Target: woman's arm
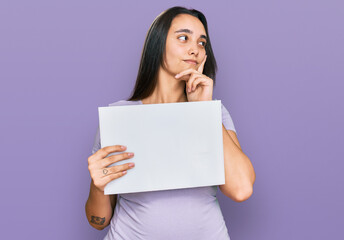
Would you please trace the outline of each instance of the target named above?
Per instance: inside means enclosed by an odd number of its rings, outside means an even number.
[[[98,230],[102,230],[109,225],[116,205],[117,195],[104,195],[104,192],[96,188],[92,179],[89,196],[85,206],[86,214],[88,220],[91,226]]]
[[[127,147],[119,145],[114,145],[112,146],[107,146],[100,149],[88,158],[88,167],[92,181],[91,181],[89,197],[85,205],[86,215],[90,225],[99,230],[101,230],[108,226],[113,215],[113,211],[116,205],[117,195],[104,195],[104,188],[108,183],[125,175],[129,169],[131,169],[135,166],[128,163],[112,166],[111,165],[119,161],[126,160],[134,157],[134,155],[127,152],[109,156],[109,154],[116,152],[124,152]]]
[[[225,176],[225,184],[219,186],[222,193],[233,200],[237,202],[241,202],[246,200],[252,195],[253,191],[253,185],[255,181],[255,173],[254,169],[250,160],[242,151],[238,140],[235,132],[230,130],[226,130],[222,123],[223,135],[223,141]]]

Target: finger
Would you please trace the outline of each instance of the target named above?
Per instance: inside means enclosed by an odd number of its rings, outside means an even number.
[[[177,79],[185,75],[195,73],[199,74],[199,72],[194,69],[189,69],[185,70],[179,73],[174,77],[177,78]]]
[[[90,156],[89,161],[96,161],[104,158],[110,154],[114,152],[120,152],[125,151],[126,147],[123,149],[122,150],[121,145],[111,145],[113,146],[109,146],[99,149],[97,152]]]
[[[204,81],[205,81],[205,79],[199,78],[197,78],[192,84],[191,91],[195,91],[195,90],[200,83]]]
[[[192,74],[187,83],[187,92],[191,92],[192,90],[192,85],[195,80],[199,77],[200,77],[200,76],[196,74]]]
[[[130,169],[134,168],[135,164],[133,163],[128,163],[120,165],[119,165],[106,168],[100,169],[101,171],[101,175],[103,178],[109,175],[113,174],[117,174],[121,172],[126,171]]]
[[[100,168],[104,168],[109,166],[110,165],[119,161],[120,161],[132,158],[134,157],[134,153],[130,153],[126,152],[126,153],[119,154],[117,155],[113,155],[105,158],[100,161]],[[130,155],[131,154],[133,155]]]
[[[200,75],[202,76],[198,77],[192,82],[191,87],[191,91],[194,91],[201,82],[201,85],[206,86],[212,86],[213,82],[213,80],[209,78],[204,75]]]
[[[198,72],[203,73],[204,66],[207,58],[207,55],[205,55],[205,57],[201,64],[197,70]]]
[[[113,174],[108,175],[104,177],[97,181],[97,184],[104,187],[110,182],[123,176],[127,173],[127,171],[124,171],[120,172]]]

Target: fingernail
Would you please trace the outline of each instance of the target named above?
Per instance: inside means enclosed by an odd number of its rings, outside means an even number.
[[[175,78],[178,78],[179,76],[179,74],[175,75]]]
[[[190,88],[188,88],[188,92],[190,92]]]
[[[121,148],[121,149],[125,149],[127,147],[122,145]]]
[[[133,163],[130,163],[129,166],[132,167],[136,164]]]

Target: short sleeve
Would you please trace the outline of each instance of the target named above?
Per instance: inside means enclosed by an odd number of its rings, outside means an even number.
[[[100,134],[99,125],[98,127],[94,141],[94,144],[92,150],[92,154],[93,154],[98,151],[101,147],[100,140]]]
[[[228,111],[225,106],[221,103],[222,115],[222,122],[223,124],[226,129],[227,130],[231,130],[235,132],[236,134],[236,130],[232,119]]]

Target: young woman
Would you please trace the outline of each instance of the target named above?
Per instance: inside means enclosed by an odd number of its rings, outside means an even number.
[[[129,174],[134,165],[134,155],[130,155],[119,145],[105,147],[100,149],[99,128],[94,147],[88,161],[90,174],[92,179],[89,197],[86,204],[86,213],[88,221],[95,228],[100,230],[111,224],[105,239],[127,240],[144,239],[150,240],[159,239],[174,239],[221,240],[230,239],[216,196],[217,186],[146,192],[112,195],[104,195],[104,187],[109,182]],[[143,50],[135,88],[131,98],[115,102],[109,106],[121,105],[165,103],[199,101],[208,101],[213,100],[213,87],[215,83],[216,63],[212,49],[205,16],[201,12],[180,7],[173,7],[160,14],[153,22],[147,34]],[[233,200],[239,202],[244,201],[252,195],[255,178],[255,172],[249,159],[242,151],[236,135],[234,125],[227,109],[222,104],[222,112],[225,171],[225,184],[219,186],[222,193]],[[131,163],[108,167],[112,163],[132,158]],[[123,152],[119,154],[107,157],[110,153]]]

